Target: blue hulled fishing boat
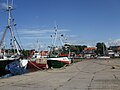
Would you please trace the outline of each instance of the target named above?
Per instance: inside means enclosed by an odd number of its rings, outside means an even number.
[[[13,9],[13,0],[7,0],[7,4],[6,5],[7,7],[5,11],[7,12],[8,18],[8,24],[5,29],[0,41],[0,76],[7,74],[15,75],[22,74],[26,72],[26,68],[27,66],[28,60],[24,59],[21,57],[22,55],[20,52],[20,50],[22,50],[14,34],[14,27],[17,25],[14,23],[14,19],[13,16],[11,12]],[[9,49],[5,47],[6,45],[6,39],[10,39],[10,43],[11,49]],[[9,31],[11,33],[9,33],[11,37],[7,38],[9,37],[6,37],[6,35]],[[8,50],[14,51],[14,54],[13,52],[11,53],[7,53],[9,52]]]

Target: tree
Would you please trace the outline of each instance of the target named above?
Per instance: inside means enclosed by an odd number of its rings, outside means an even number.
[[[24,49],[20,52],[22,52],[23,58],[27,58],[31,55],[30,50],[24,50]]]
[[[107,49],[105,44],[102,42],[103,43],[98,42],[96,45],[97,49],[96,53],[97,51],[97,55],[104,56],[102,55],[106,55],[106,49]]]
[[[68,54],[70,49],[70,52],[73,52],[77,54],[81,53],[84,49],[84,48],[88,47],[84,45],[83,46],[79,45],[73,45],[65,44],[62,48],[63,52],[62,50],[62,53],[67,54]]]

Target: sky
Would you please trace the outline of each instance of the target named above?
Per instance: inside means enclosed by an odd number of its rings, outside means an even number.
[[[52,45],[52,39],[50,36],[55,33],[54,32],[54,28],[56,24],[58,31],[58,38],[62,33],[64,36],[64,38],[62,38],[63,42],[67,42],[70,44],[82,45],[95,46],[97,42],[104,42],[108,45],[120,45],[120,0],[14,0],[14,10],[12,11],[12,15],[14,18],[17,25],[14,32],[17,37],[20,41],[19,41],[23,47],[23,48],[27,49],[31,49],[36,48],[39,46],[42,49],[46,49],[48,45]],[[7,14],[4,9],[5,9],[6,5],[6,0],[0,0],[0,36],[1,36],[7,23]],[[59,42],[59,38],[57,41]]]

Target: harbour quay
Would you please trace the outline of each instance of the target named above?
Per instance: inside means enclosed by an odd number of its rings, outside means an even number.
[[[120,90],[120,60],[119,58],[117,59],[91,59],[85,60],[85,59],[79,62],[73,63],[72,65],[65,67],[64,67],[57,69],[52,68],[54,69],[40,71],[32,72],[24,74],[2,79],[0,79],[0,90]]]

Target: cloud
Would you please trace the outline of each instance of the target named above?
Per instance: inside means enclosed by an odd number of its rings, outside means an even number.
[[[38,48],[36,47],[37,41],[38,39],[39,43],[39,44],[43,46],[42,48],[44,48],[52,44],[52,40],[51,35],[55,34],[55,30],[53,29],[46,29],[32,28],[29,28],[25,29],[17,29],[17,31],[15,31],[15,37],[17,33],[18,35],[16,36],[19,36],[22,46],[27,49],[28,47],[28,49],[33,48]],[[68,33],[70,30],[66,29],[59,29],[58,32],[58,34]],[[42,44],[46,44],[47,45],[42,45]]]
[[[116,39],[114,40],[110,40],[105,44],[108,46],[120,46],[120,39]]]
[[[92,46],[96,46],[97,41],[95,40],[73,40],[69,41],[71,43],[69,44],[76,45],[83,45]]]
[[[58,32],[68,32],[72,30],[66,29],[59,29]]]
[[[68,41],[71,43],[69,44],[78,45],[82,45],[93,46],[97,46],[95,45],[99,42],[104,42],[107,47],[112,46],[120,46],[120,39],[117,39],[113,40],[104,41],[92,40],[72,40]]]
[[[48,37],[46,38],[50,37],[50,35],[54,33],[54,30],[50,29],[46,29],[42,30],[40,29],[36,29],[32,28],[34,29],[19,29],[18,32],[19,35],[25,38],[34,37],[41,38],[45,37],[44,38]],[[66,32],[70,30],[65,29],[61,29],[57,31],[59,32],[58,33]]]

